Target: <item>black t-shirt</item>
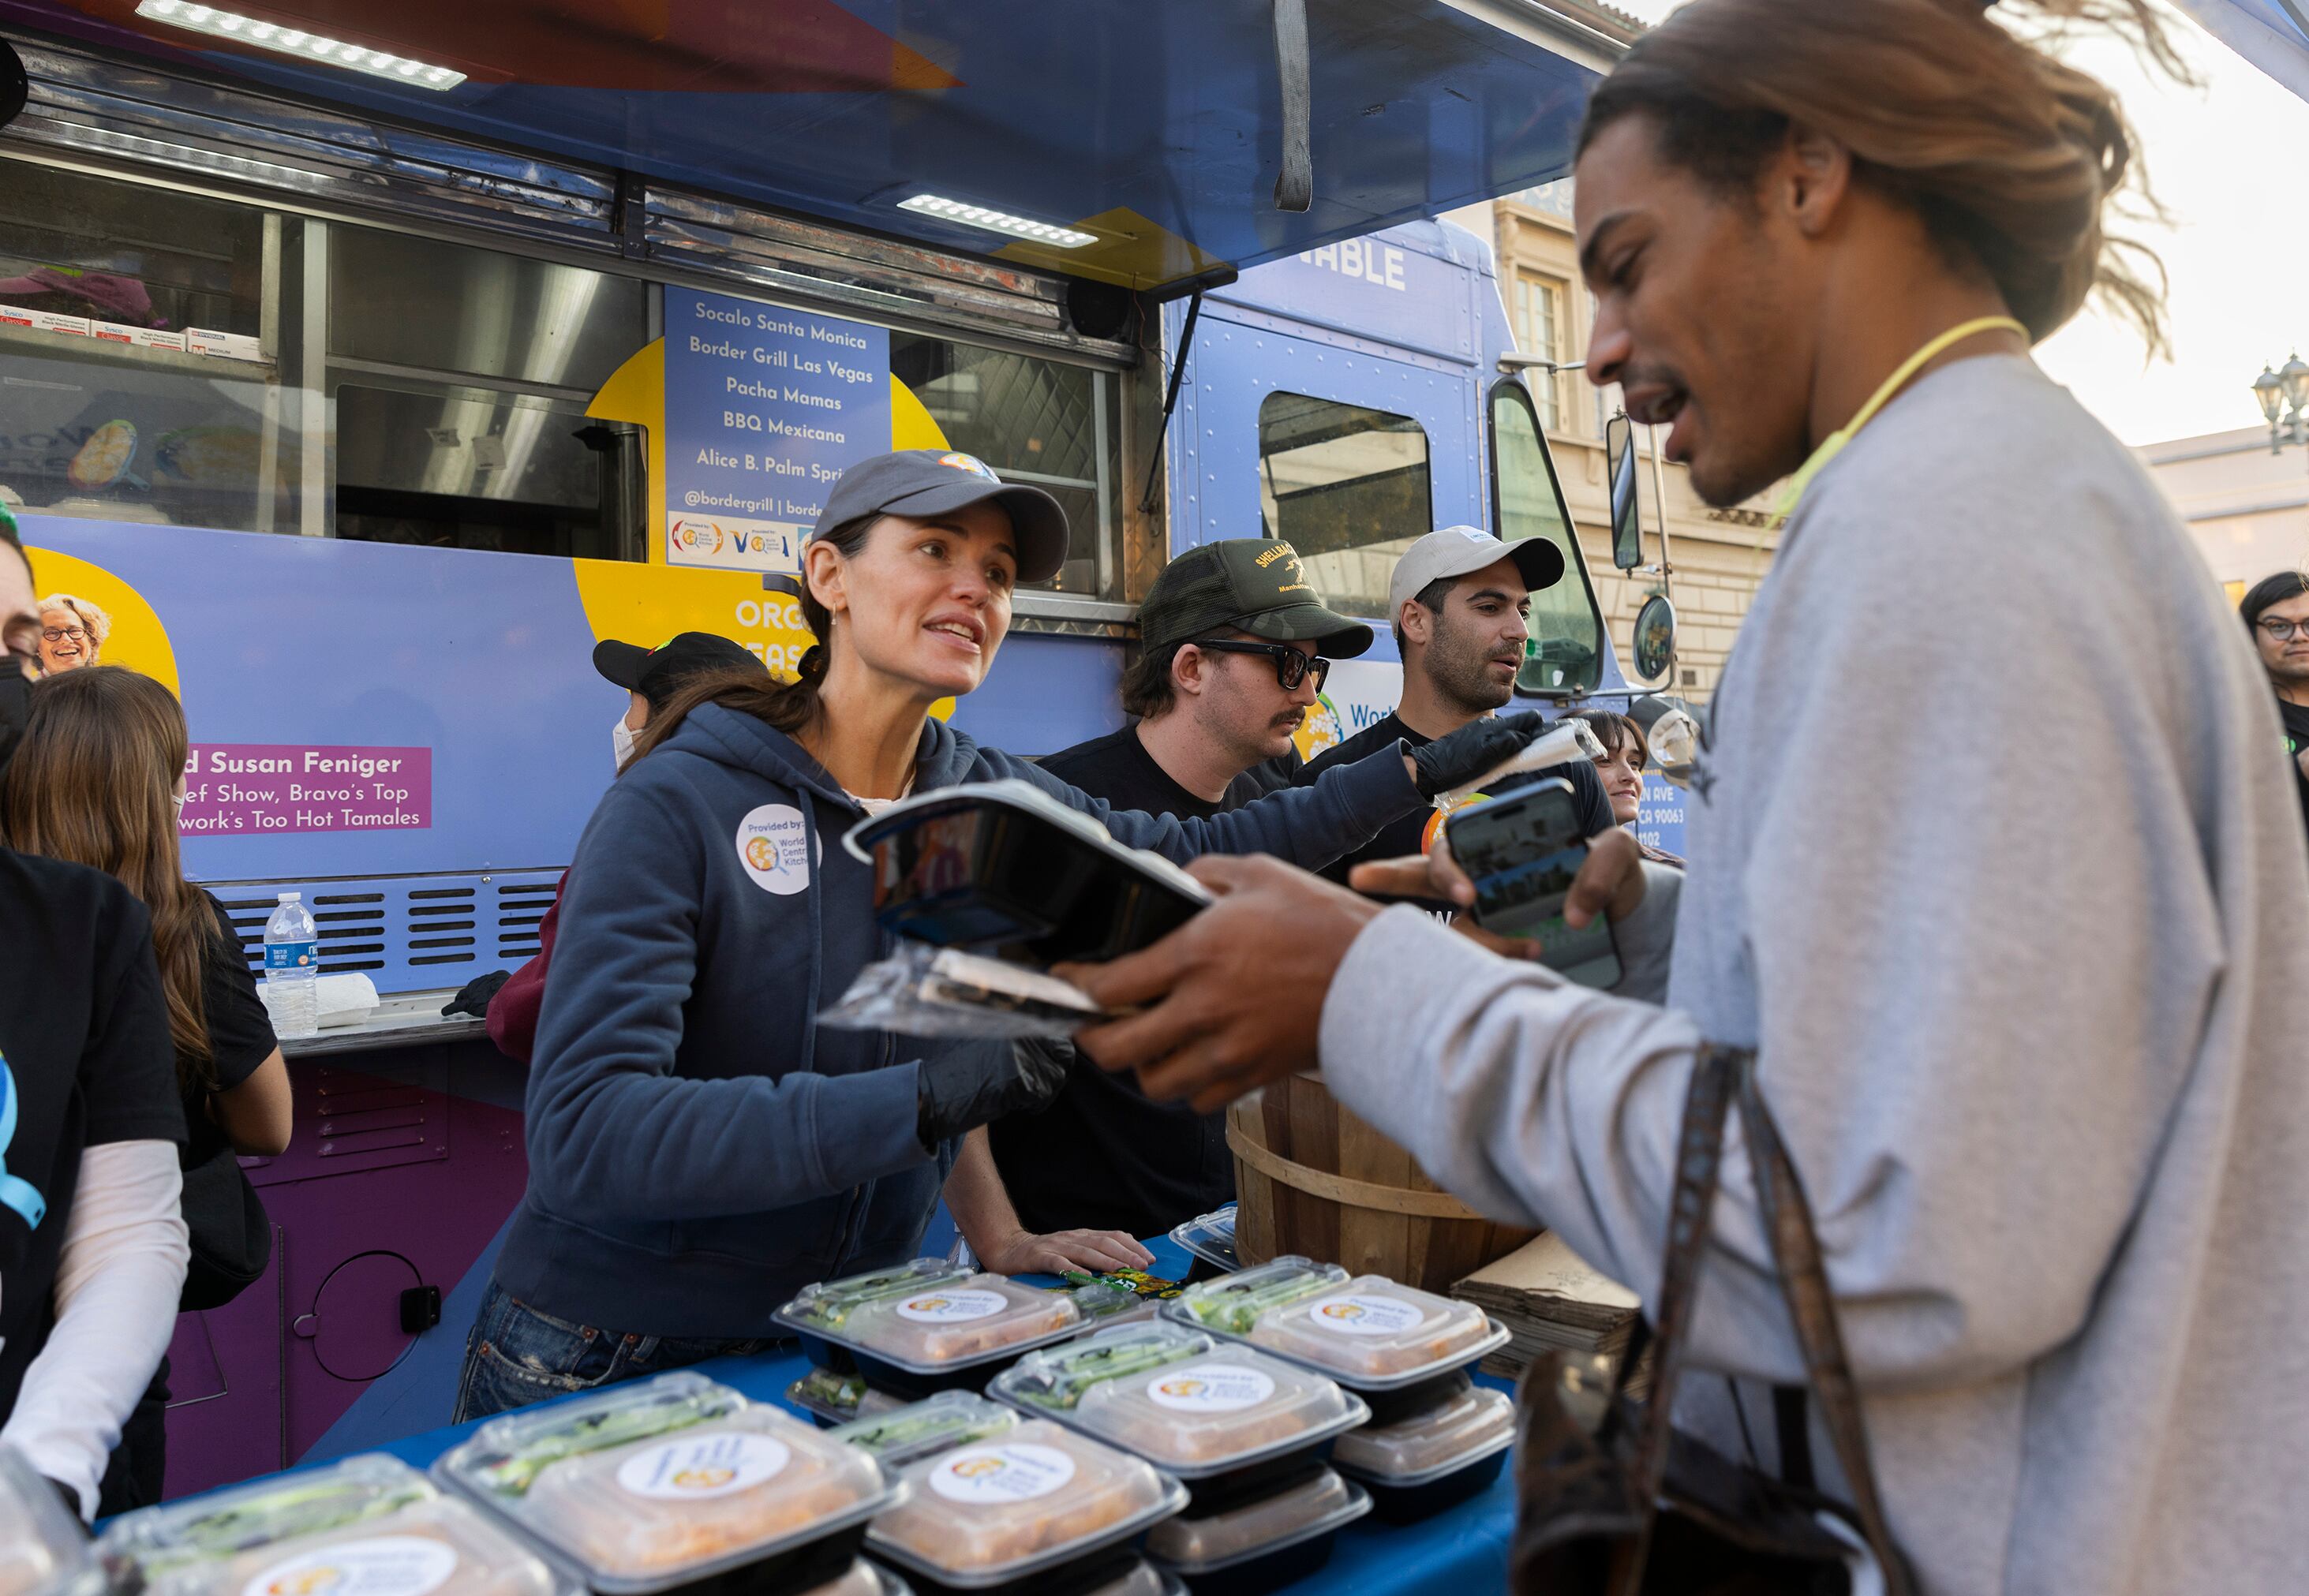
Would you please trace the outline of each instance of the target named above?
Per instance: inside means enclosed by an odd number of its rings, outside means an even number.
[[[202,986],[205,1026],[212,1050],[209,1070],[214,1088],[185,1090],[182,1103],[189,1135],[179,1160],[186,1169],[196,1168],[229,1146],[222,1131],[210,1118],[205,1100],[211,1089],[221,1093],[245,1083],[279,1045],[252,971],[248,967],[226,910],[212,894],[203,893],[218,932],[203,945]]]
[[[1151,1102],[1130,1073],[1111,1074],[1077,1056],[1059,1096],[1042,1112],[995,1120],[988,1128],[994,1160],[1023,1226],[1035,1233],[1073,1229],[1110,1229],[1147,1238],[1234,1199],[1232,1159],[1224,1143],[1223,1115],[1198,1115],[1184,1104]],[[1265,796],[1253,772],[1237,777],[1216,804],[1180,787],[1146,752],[1132,725],[1040,760],[1042,770],[1117,807],[1206,819]]]
[[[2296,705],[2280,700],[2279,705],[2289,755],[2294,760],[2294,774],[2304,813],[2305,824],[2309,824],[2309,772],[2305,772],[2300,766],[2299,758],[2303,751],[2309,746],[2309,706]]]
[[[1303,767],[1295,781],[1307,785],[1335,766],[1354,763],[1399,741],[1415,749],[1433,740],[1409,729],[1393,712],[1369,728],[1321,754]],[[1385,826],[1369,845],[1339,859],[1320,873],[1344,885],[1353,865],[1419,854],[1431,810],[1408,815]],[[1538,774],[1568,780],[1581,815],[1583,833],[1592,838],[1615,824],[1607,793],[1589,760],[1577,759]],[[1438,901],[1420,901],[1436,913],[1454,913],[1455,906]],[[1529,778],[1518,775],[1510,785],[1521,785]]]
[[[0,1419],[12,1411],[25,1370],[44,1345],[53,1322],[53,1284],[85,1148],[125,1140],[183,1142],[186,1133],[175,1078],[167,1016],[144,907],[115,878],[88,868],[0,850],[0,948],[6,948],[7,975],[0,983],[1,1129],[0,1259]]]
[[[1138,738],[1135,721],[1114,732],[1077,745],[1037,762],[1042,770],[1117,808],[1206,819],[1257,799],[1281,783],[1274,774],[1277,762],[1268,762],[1236,776],[1221,801],[1214,803],[1182,787],[1163,770]]]

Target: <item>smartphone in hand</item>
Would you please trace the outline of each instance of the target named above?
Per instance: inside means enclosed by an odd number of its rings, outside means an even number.
[[[1607,916],[1600,914],[1585,928],[1572,929],[1561,912],[1570,887],[1588,854],[1572,789],[1562,778],[1550,778],[1455,812],[1444,823],[1453,856],[1475,887],[1474,922],[1494,935],[1535,940],[1543,949],[1542,962],[1578,983],[1607,989],[1620,982],[1621,969]]]

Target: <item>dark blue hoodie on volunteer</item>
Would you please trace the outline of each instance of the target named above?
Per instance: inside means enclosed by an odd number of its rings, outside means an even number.
[[[588,824],[572,868],[526,1099],[529,1186],[497,1260],[459,1398],[461,1419],[778,1335],[771,1315],[806,1283],[914,1256],[959,1143],[928,1152],[917,1139],[918,1061],[938,1049],[1011,1045],[819,1029],[813,1018],[893,944],[872,919],[869,871],[839,844],[864,812],[795,741],[756,718],[709,703],[616,782]],[[1267,852],[1310,867],[1323,864],[1423,801],[1398,759],[1373,759],[1323,783],[1205,821],[1121,813],[935,720],[925,724],[916,790],[1005,778],[1024,779],[1108,824],[1119,840],[1183,861],[1201,852]]]

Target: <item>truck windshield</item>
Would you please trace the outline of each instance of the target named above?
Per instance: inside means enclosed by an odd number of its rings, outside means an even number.
[[[1507,378],[1495,384],[1491,394],[1492,480],[1496,534],[1506,541],[1539,536],[1553,542],[1563,556],[1567,574],[1552,587],[1531,594],[1530,639],[1517,686],[1522,694],[1573,697],[1591,692],[1600,680],[1604,640],[1603,621],[1529,393],[1520,380]]]

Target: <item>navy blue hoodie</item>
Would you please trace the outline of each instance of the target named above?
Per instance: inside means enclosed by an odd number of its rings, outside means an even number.
[[[586,828],[570,872],[527,1092],[528,1188],[495,1269],[503,1289],[543,1313],[592,1326],[662,1336],[741,1339],[779,1334],[770,1317],[802,1284],[914,1256],[959,1143],[929,1154],[916,1139],[918,1061],[947,1048],[1008,1048],[1009,1042],[936,1040],[817,1028],[814,1017],[892,944],[873,921],[869,869],[839,845],[863,812],[799,744],[755,718],[708,703],[614,784]],[[1018,760],[930,720],[918,754],[917,791],[1008,777],[1025,779],[1107,824],[1118,840],[1183,861],[1201,852],[1265,852],[1318,867],[1423,803],[1399,758],[1384,755],[1208,821],[1119,812]]]

